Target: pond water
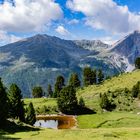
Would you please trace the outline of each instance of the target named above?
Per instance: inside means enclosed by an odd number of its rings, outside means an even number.
[[[76,120],[74,116],[37,116],[37,120],[35,124],[34,125],[34,126],[39,127],[45,128],[60,129],[69,129],[75,127],[76,127]]]
[[[37,120],[35,124],[33,125],[37,127],[48,128],[57,129],[58,125],[58,120]]]

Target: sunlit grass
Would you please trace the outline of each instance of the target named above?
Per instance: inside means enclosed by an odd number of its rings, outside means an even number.
[[[139,81],[140,81],[140,70],[136,70],[138,71],[135,71],[131,73],[125,73],[113,78],[105,81],[103,84],[99,85],[93,85],[86,87],[83,88],[78,90],[77,92],[77,96],[80,97],[82,96],[84,98],[86,105],[87,106],[91,108],[93,108],[97,110],[97,111],[100,110],[99,103],[98,104],[99,100],[98,99],[99,93],[103,93],[108,91],[111,90],[109,91],[114,91],[120,89],[128,88],[130,91],[134,85]]]

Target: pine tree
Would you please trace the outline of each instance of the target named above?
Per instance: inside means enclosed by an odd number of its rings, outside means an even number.
[[[140,96],[140,81],[136,83],[137,84],[133,86],[132,91],[132,95],[134,98],[138,98],[136,97]]]
[[[86,86],[91,85],[96,83],[96,70],[93,71],[90,67],[85,67],[83,71],[83,80],[84,86]]]
[[[5,122],[7,118],[8,110],[8,100],[6,90],[2,82],[1,77],[0,79],[0,126],[4,125]]]
[[[19,120],[24,122],[25,120],[25,114],[24,107],[24,103],[22,99],[21,91],[17,85],[16,84],[12,84],[10,87],[9,92],[9,105],[10,103],[9,113],[10,117],[14,118],[18,118]]]
[[[101,69],[99,69],[98,72],[98,83],[99,83],[103,82],[104,78],[104,75]]]
[[[52,87],[49,83],[47,90],[48,97],[53,97],[53,94]]]
[[[100,94],[100,107],[103,109],[110,110],[110,103],[106,94],[105,92],[104,94]]]
[[[75,114],[77,110],[78,103],[77,101],[76,92],[74,88],[72,87],[74,86],[69,86],[65,87],[61,90],[60,95],[57,100],[58,107],[61,112],[68,114]]]
[[[35,110],[32,103],[31,101],[27,109],[26,116],[26,123],[31,125],[35,125],[34,124],[36,121],[36,117]]]
[[[138,57],[135,61],[135,67],[138,69],[140,69],[140,57]]]
[[[69,85],[73,86],[75,88],[81,87],[80,86],[81,81],[80,83],[80,81],[77,73],[72,73],[74,74],[71,74],[69,81]]]
[[[38,86],[36,88],[35,86],[32,90],[32,96],[35,98],[41,98],[43,95],[43,91],[42,87]]]
[[[56,80],[55,87],[55,91],[53,97],[55,98],[59,97],[59,94],[61,90],[62,90],[65,85],[65,83],[64,85],[65,80],[63,76],[58,76]]]
[[[92,72],[92,84],[96,84],[97,82],[97,72],[98,71],[94,70]]]
[[[79,104],[81,107],[85,107],[85,103],[83,97],[80,97],[79,102]]]

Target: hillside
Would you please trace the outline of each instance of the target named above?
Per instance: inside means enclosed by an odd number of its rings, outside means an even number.
[[[80,97],[82,96],[85,100],[87,106],[91,108],[95,108],[97,111],[99,108],[99,93],[103,93],[109,91],[115,91],[119,89],[121,89],[128,88],[130,91],[134,84],[136,84],[139,80],[140,82],[140,70],[136,70],[136,71],[129,73],[119,74],[121,75],[117,76],[105,81],[104,83],[100,85],[95,85],[82,88],[84,89],[79,89],[77,93],[77,96]]]
[[[57,76],[61,74],[66,78],[66,82],[71,72],[77,72],[80,76],[82,72],[83,67],[87,66],[87,65],[93,68],[102,68],[104,72],[108,75],[112,75],[117,73],[121,70],[119,70],[109,62],[104,59],[99,59],[95,57],[99,53],[98,48],[106,49],[108,45],[101,42],[97,43],[96,41],[89,41],[86,43],[77,43],[74,41],[68,40],[64,40],[53,36],[43,35],[38,35],[28,38],[21,40],[17,42],[0,47],[0,75],[7,87],[12,83],[16,83],[21,89],[24,97],[31,97],[31,91],[34,86],[38,85],[42,86],[46,90],[49,83],[50,84],[54,85]],[[88,48],[83,46],[87,45],[92,50],[86,49]],[[105,70],[108,69],[108,71]]]
[[[82,71],[83,67],[88,66],[92,67],[94,69],[102,69],[106,75],[112,75],[120,73],[126,71],[131,72],[134,68],[134,62],[136,58],[140,55],[140,32],[135,31],[121,40],[115,44],[111,46],[104,43],[99,40],[66,40],[53,36],[49,36],[45,34],[40,34],[24,39],[20,40],[20,41],[3,46],[0,47],[0,76],[3,80],[7,87],[12,83],[16,83],[21,89],[23,93],[24,97],[31,97],[31,91],[34,86],[41,85],[46,91],[48,83],[54,85],[55,80],[58,75],[63,75],[67,82],[69,75],[73,72],[77,72],[82,80]]]
[[[119,89],[122,89],[127,88],[131,90],[134,84],[135,85],[139,80],[140,82],[140,70],[137,70],[130,73],[124,73],[105,81],[103,84],[99,85],[94,85],[82,88],[77,91],[77,97],[79,98],[82,96],[84,99],[87,107],[92,108],[90,109],[95,109],[97,112],[101,110],[99,106],[99,93],[103,93],[109,91],[115,91]],[[24,99],[26,105],[28,105],[30,101],[31,102],[34,104],[35,109],[38,115],[39,114],[44,114],[42,113],[48,114],[53,113],[57,114],[58,113],[57,102],[56,104],[56,99],[38,98],[35,99]],[[137,100],[135,100],[131,107],[134,107],[136,112],[140,111],[140,108],[138,107],[139,101]],[[123,101],[123,96],[121,96],[122,98]]]

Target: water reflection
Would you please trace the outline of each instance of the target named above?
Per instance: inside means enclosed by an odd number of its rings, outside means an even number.
[[[57,129],[58,125],[58,121],[56,120],[37,120],[35,124],[34,125],[34,126],[39,127],[46,128],[50,128]]]
[[[34,125],[34,126],[39,127],[45,128],[60,129],[69,129],[76,126],[76,122],[75,117],[71,116],[52,116],[54,117],[50,116],[52,117],[48,116],[40,116],[42,117],[37,117],[37,120],[35,124]]]

